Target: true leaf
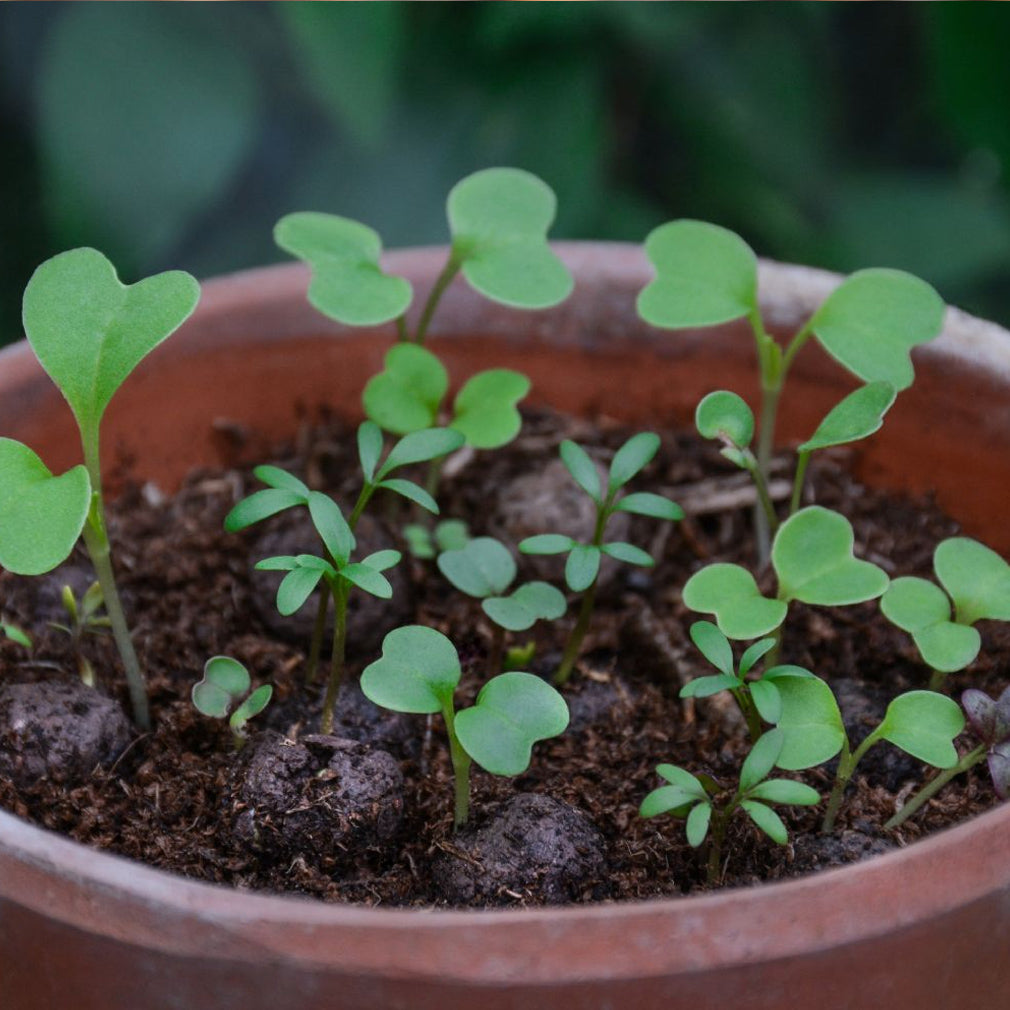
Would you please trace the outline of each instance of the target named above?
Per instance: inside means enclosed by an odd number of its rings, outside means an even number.
[[[684,816],[694,805],[709,806],[706,799],[701,799],[678,786],[663,786],[649,792],[641,802],[639,809],[639,817],[648,818],[668,814],[675,816]]]
[[[708,661],[725,675],[730,676],[734,675],[734,659],[732,649],[724,633],[709,621],[697,621],[692,624],[689,631],[691,639]]]
[[[785,739],[782,729],[775,729],[765,733],[755,742],[742,766],[740,776],[740,790],[745,793],[766,777],[775,765],[783,748]]]
[[[701,698],[708,697],[725,690],[732,690],[741,687],[741,680],[732,674],[718,674],[720,675],[704,676],[693,679],[680,690],[679,697],[684,698],[696,697]]]
[[[882,426],[883,417],[893,404],[896,397],[896,390],[890,383],[881,381],[869,383],[852,392],[836,405],[824,418],[810,439],[798,447],[798,451],[807,452],[845,444],[862,439],[877,431]]]
[[[309,499],[309,509],[314,527],[333,558],[342,563],[346,562],[355,546],[355,538],[339,507],[333,499],[320,492],[311,492]]]
[[[467,444],[482,449],[498,448],[511,441],[519,432],[522,419],[515,405],[529,392],[530,382],[526,375],[507,369],[492,369],[474,375],[465,383],[454,400],[454,416],[449,426],[463,434]]]
[[[578,545],[571,537],[559,534],[541,534],[526,538],[517,546],[521,553],[536,555],[548,555],[566,553]]]
[[[996,552],[969,538],[955,537],[942,541],[934,552],[934,567],[939,579],[955,603],[957,623],[970,624],[983,619],[1010,620],[1010,565]]]
[[[93,248],[79,248],[55,256],[38,267],[24,292],[23,321],[27,338],[41,363],[71,405],[86,445],[96,440],[102,415],[117,389],[146,355],[176,330],[195,309],[201,291],[195,279],[182,271],[163,272],[131,285],[121,284],[110,261]]]
[[[35,453],[20,442],[7,438],[0,438],[0,566],[18,575],[38,575],[52,570],[69,556],[82,531],[91,504],[91,487],[88,471],[80,464],[55,477]]]
[[[490,537],[478,537],[470,540],[462,549],[442,552],[438,557],[437,565],[444,576],[459,590],[473,597],[482,599],[489,596],[502,596],[516,576],[516,564],[510,552],[501,542]]]
[[[255,565],[255,570],[272,571],[290,571],[299,566],[298,558],[292,556],[276,556],[260,560]]]
[[[697,612],[713,614],[721,631],[730,639],[755,639],[767,634],[782,624],[787,612],[787,604],[781,600],[768,599],[761,594],[752,575],[740,566],[722,563],[718,563],[704,567],[689,578],[683,589],[683,601],[688,608]]]
[[[781,714],[777,724],[783,734],[784,742],[776,762],[779,767],[789,770],[799,770],[815,766],[831,759],[840,751],[846,739],[844,724],[837,703],[829,686],[817,677],[784,677],[776,680],[781,702]]]
[[[689,845],[695,848],[699,847],[704,841],[709,829],[712,813],[712,805],[708,802],[698,802],[688,814],[686,825],[686,835]]]
[[[780,694],[776,685],[773,680],[760,679],[750,683],[749,688],[755,706],[762,719],[766,722],[774,724],[778,722],[781,716],[782,707]]]
[[[360,463],[365,481],[371,484],[382,452],[383,440],[382,432],[378,424],[367,419],[359,427],[357,433],[357,443]]]
[[[964,728],[965,718],[958,704],[946,696],[930,691],[911,691],[897,697],[889,704],[884,719],[876,733],[918,759],[939,768],[951,768],[957,763],[958,757],[953,741]]]
[[[553,620],[562,616],[567,608],[567,602],[563,594],[555,587],[545,582],[535,581],[519,586],[510,596],[485,599],[482,603],[482,608],[489,617],[499,625],[509,631],[518,631],[527,630],[538,620]]]
[[[604,544],[601,547],[602,553],[624,563],[647,567],[652,567],[656,563],[647,552],[629,543],[617,541]]]
[[[369,567],[377,571],[384,571],[398,564],[402,557],[399,551],[391,549],[385,549],[374,552],[362,559],[361,564]]]
[[[367,381],[362,396],[363,406],[367,417],[381,428],[399,435],[403,435],[432,427],[436,422],[440,405],[448,389],[448,373],[435,355],[424,347],[408,343],[398,343],[387,352],[384,359],[384,370]]]
[[[578,485],[597,503],[601,500],[601,489],[599,475],[595,465],[584,449],[576,443],[569,440],[564,440],[559,447],[560,458]]]
[[[741,678],[746,676],[758,661],[766,655],[775,645],[775,638],[764,638],[754,643],[746,649],[741,657],[739,664],[739,674]]]
[[[435,459],[454,451],[463,445],[464,439],[460,433],[446,428],[431,428],[412,432],[403,436],[393,447],[377,474],[377,478],[381,480],[395,469],[406,465]]]
[[[546,235],[555,215],[556,199],[549,187],[534,175],[514,168],[491,168],[470,175],[455,185],[448,196],[447,213],[453,240],[453,255],[461,261],[463,276],[474,289],[494,301],[527,309],[545,308],[563,301],[571,291],[573,282],[568,270],[548,246]]]
[[[874,564],[853,558],[854,533],[847,519],[839,514],[819,506],[811,506],[794,514],[779,528],[772,546],[772,562],[779,580],[780,596],[810,604],[830,606],[858,603],[880,596],[887,588],[888,578],[885,572]]]
[[[318,568],[313,568],[299,566],[291,570],[282,580],[277,590],[276,603],[277,609],[282,616],[289,616],[298,611],[315,589],[323,575],[323,571]]]
[[[788,833],[784,823],[776,812],[762,803],[752,800],[743,800],[740,805],[746,812],[757,827],[777,844],[785,845],[788,841]]]
[[[268,488],[256,492],[237,503],[229,512],[225,518],[224,527],[227,532],[237,532],[269,517],[293,507],[307,504],[308,496],[296,491],[283,488]]]
[[[393,594],[392,586],[386,578],[374,568],[364,563],[353,563],[341,568],[339,572],[340,577],[372,595],[381,599],[390,599]]]
[[[9,624],[0,622],[0,635],[3,635],[25,648],[32,649],[32,644],[31,638],[21,629],[16,626]]]
[[[684,518],[684,511],[678,504],[657,494],[646,492],[636,492],[620,499],[615,507],[615,511],[619,511],[661,519],[673,521],[678,521]]]
[[[538,741],[559,735],[568,726],[569,714],[565,701],[556,690],[540,678],[526,672],[512,672],[499,675],[484,685],[472,707],[458,713],[455,719],[455,729],[460,743],[473,760],[487,771],[500,776],[513,776],[525,771],[530,762],[532,745]]]
[[[305,483],[293,475],[278,467],[270,465],[261,465],[254,468],[253,473],[256,478],[272,488],[287,490],[298,494],[307,500],[310,490]]]
[[[396,711],[412,713],[437,713],[449,702],[461,675],[458,654],[449,639],[434,629],[413,625],[396,629],[385,636],[382,647],[382,656],[363,670],[360,683],[363,693],[376,704]]]
[[[726,390],[719,390],[708,394],[698,404],[695,414],[695,426],[703,438],[723,440],[740,449],[746,448],[753,438],[755,425],[753,412],[744,400],[736,394]]]
[[[700,799],[707,799],[707,792],[699,779],[679,766],[664,763],[657,766],[656,770],[658,774],[671,784],[678,786]]]
[[[641,432],[628,439],[615,454],[609,469],[608,492],[612,493],[627,483],[636,475],[652,460],[660,446],[660,438],[652,432]]]
[[[792,805],[814,805],[819,802],[820,797],[816,790],[805,784],[784,779],[774,779],[761,782],[749,791],[749,797],[771,803],[778,803]]]
[[[724,228],[695,220],[679,220],[662,225],[651,232],[645,242],[646,255],[655,268],[657,277],[638,295],[637,310],[642,319],[655,326],[673,328],[714,325],[748,315],[757,304],[757,260],[752,250],[740,237]]]
[[[399,478],[388,478],[378,482],[377,487],[389,490],[415,503],[434,515],[439,514],[439,506],[431,494],[415,482]]]
[[[599,548],[589,545],[576,544],[572,549],[566,562],[565,575],[566,581],[570,589],[575,592],[580,592],[588,588],[597,577],[601,558],[601,552]]]
[[[405,279],[384,274],[379,261],[382,250],[381,239],[374,230],[358,222],[336,215],[312,212],[298,212],[281,217],[274,229],[274,240],[284,250],[308,263],[313,273],[307,294],[309,302],[323,314],[346,325],[355,326],[377,325],[396,318],[405,312],[412,299],[412,287]]]
[[[913,384],[914,374],[909,353],[914,346],[934,339],[942,328],[945,305],[932,287],[910,274],[890,269],[868,269],[852,274],[825,300],[808,324],[825,349],[845,367],[866,382],[886,381],[899,391]]]

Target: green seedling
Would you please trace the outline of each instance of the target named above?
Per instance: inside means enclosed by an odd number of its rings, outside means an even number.
[[[347,565],[355,544],[353,534],[359,520],[376,491],[387,490],[404,497],[431,512],[438,514],[438,506],[430,494],[413,481],[390,475],[404,466],[428,461],[460,447],[463,436],[447,429],[429,429],[412,433],[398,440],[382,461],[383,437],[379,427],[367,420],[360,425],[357,434],[358,455],[363,477],[362,488],[349,518],[345,520],[338,506],[325,494],[312,490],[298,478],[276,467],[260,465],[253,474],[269,486],[240,501],[225,518],[224,525],[229,532],[236,532],[291,508],[306,507],[327,554],[322,560],[334,571]],[[333,596],[337,614],[327,699],[323,714],[323,727],[332,726],[332,710],[342,678],[344,637],[340,625],[346,618],[347,580],[317,567],[320,575],[299,605],[319,586],[319,601],[307,663],[307,681],[315,682],[332,588],[341,588],[340,596]],[[310,578],[304,574],[298,576],[293,585]]]
[[[973,625],[980,620],[1010,620],[1010,565],[995,552],[972,539],[957,537],[940,542],[934,553],[934,570],[942,589],[928,580],[916,577],[902,577],[894,580],[881,600],[881,610],[891,622],[911,635],[923,659],[932,669],[930,688],[936,690],[941,688],[948,673],[963,669],[977,657],[982,639]]]
[[[9,623],[0,622],[0,634],[7,638],[28,649],[32,649],[32,641],[29,635],[17,626]]]
[[[771,730],[756,741],[742,766],[736,790],[725,789],[710,776],[697,777],[677,766],[661,763],[656,771],[668,784],[648,793],[640,807],[640,817],[649,818],[665,814],[686,818],[687,841],[696,849],[709,839],[707,876],[709,885],[717,885],[722,873],[722,851],[727,825],[735,812],[741,808],[759,829],[776,843],[783,845],[789,841],[785,824],[769,804],[810,806],[819,802],[820,796],[810,786],[787,779],[768,779],[784,744],[782,731]]]
[[[409,552],[412,556],[421,560],[433,560],[443,551],[458,550],[464,547],[471,539],[467,522],[457,519],[448,519],[435,524],[433,531],[418,523],[406,524],[401,531]]]
[[[95,635],[103,633],[112,626],[108,616],[97,613],[105,605],[100,584],[96,581],[92,583],[78,602],[69,584],[63,587],[61,593],[61,601],[68,618],[68,624],[53,623],[52,627],[67,634],[71,640],[81,681],[90,687],[94,687],[96,682],[94,669],[88,658],[84,655],[82,647],[84,637],[89,634]]]
[[[512,646],[507,649],[503,662],[503,666],[506,671],[523,670],[530,666],[536,653],[536,643],[532,639],[520,646]]]
[[[952,779],[986,759],[994,788],[1001,801],[1010,798],[1010,688],[1006,688],[996,701],[977,689],[967,689],[962,696],[962,703],[970,730],[980,743],[962,757],[952,766],[943,770],[926,785],[888,821],[885,827],[894,829],[914,814]]]
[[[271,685],[262,685],[250,694],[251,679],[245,665],[230,657],[219,655],[208,660],[205,665],[203,679],[193,686],[191,693],[192,701],[197,710],[208,717],[223,719],[231,712],[229,723],[236,750],[240,750],[246,743],[246,722],[266,708],[272,696],[273,689]]]
[[[774,633],[777,637],[792,601],[821,606],[838,606],[859,603],[879,597],[888,587],[888,577],[880,567],[853,557],[854,534],[851,525],[842,515],[819,506],[811,506],[797,512],[779,527],[772,546],[771,560],[778,584],[776,597],[770,599],[762,594],[753,576],[739,565],[720,563],[707,566],[690,577],[683,589],[684,604],[695,611],[714,615],[720,630],[730,639],[756,639]]]
[[[463,548],[444,552],[436,560],[441,572],[458,590],[481,601],[482,609],[496,627],[488,662],[488,676],[493,677],[501,671],[506,631],[527,631],[538,620],[553,620],[562,616],[567,608],[565,597],[558,589],[542,580],[521,584],[510,595],[505,595],[517,575],[516,564],[510,552],[501,542],[489,537],[480,537],[470,540]]]
[[[69,403],[79,428],[84,464],[55,477],[30,449],[10,439],[0,439],[0,564],[19,574],[42,574],[64,561],[81,535],[99,580],[115,640],[126,671],[135,721],[146,730],[150,722],[144,677],[132,642],[114,578],[104,510],[99,436],[101,421],[110,400],[139,362],[181,325],[198,304],[199,286],[191,275],[178,271],[159,274],[132,285],[121,284],[111,263],[98,251],[84,247],[55,256],[38,267],[25,290],[22,317],[27,338],[40,362]]]
[[[852,274],[835,289],[783,347],[766,328],[759,307],[757,259],[747,243],[728,229],[697,221],[681,220],[662,225],[647,236],[644,249],[657,275],[640,293],[637,305],[640,318],[653,325],[665,328],[707,327],[747,318],[754,335],[761,386],[761,419],[755,469],[767,485],[779,403],[789,369],[802,347],[813,337],[841,365],[865,383],[884,382],[898,392],[910,386],[914,377],[910,354],[913,347],[936,338],[942,326],[945,305],[930,285],[906,273],[888,269],[869,269]],[[762,508],[758,513],[761,565],[767,558],[772,528]],[[860,410],[870,405],[856,402]]]
[[[585,544],[563,534],[543,534],[524,539],[519,545],[520,552],[533,555],[567,554],[565,573],[566,583],[572,591],[584,593],[576,624],[567,642],[554,684],[561,685],[567,682],[590,624],[597,590],[600,563],[604,555],[626,563],[649,567],[655,563],[647,552],[627,542],[603,542],[608,519],[617,511],[673,521],[682,519],[684,514],[679,505],[659,495],[645,492],[622,495],[624,486],[652,460],[659,448],[659,437],[647,431],[633,436],[614,454],[604,491],[595,465],[585,450],[574,442],[566,440],[560,446],[561,459],[576,483],[590,496],[596,507],[596,523],[591,541]]]
[[[448,736],[455,783],[454,825],[457,830],[468,821],[470,768],[473,761],[492,774],[512,777],[528,769],[533,743],[559,735],[568,726],[569,714],[563,698],[550,685],[526,671],[500,674],[485,684],[472,707],[456,712],[453,695],[462,675],[457,651],[447,637],[432,629],[417,625],[399,628],[385,636],[381,658],[364,669],[361,679],[362,692],[377,705],[400,712],[432,714],[442,712]]]
[[[709,622],[702,621],[693,623],[690,630],[692,640],[709,662],[718,670],[718,674],[695,678],[681,689],[680,698],[708,697],[725,690],[730,691],[746,721],[752,744],[762,736],[762,720],[774,724],[781,718],[782,705],[777,682],[786,677],[813,677],[810,672],[798,666],[784,665],[768,667],[756,678],[749,678],[755,666],[776,644],[774,638],[764,638],[754,643],[745,650],[736,669],[731,643],[717,626]]]
[[[938,768],[952,768],[959,759],[953,741],[964,728],[964,718],[958,705],[946,696],[930,691],[908,691],[891,701],[880,724],[865,737],[853,751],[836,700],[828,684],[816,677],[783,679],[778,682],[781,710],[777,725],[784,735],[784,744],[776,762],[781,769],[798,770],[820,764],[840,754],[839,766],[822,825],[824,833],[832,830],[846,788],[860,760],[873,745],[885,740],[921,761]]]

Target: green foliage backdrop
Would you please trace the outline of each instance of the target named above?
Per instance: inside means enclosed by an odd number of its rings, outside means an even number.
[[[872,265],[902,267],[925,276],[951,301],[1010,323],[1010,7],[1001,4],[723,3],[414,3],[44,4],[0,3],[0,195],[0,343],[20,337],[20,295],[34,266],[48,255],[77,244],[94,244],[118,264],[125,279],[176,266],[202,276],[282,259],[271,240],[271,224],[286,212],[311,209],[357,216],[380,231],[387,246],[446,241],[443,201],[451,185],[466,173],[493,164],[515,164],[541,175],[560,197],[557,237],[641,240],[652,227],[674,216],[704,217],[739,231],[761,255],[845,270]]]

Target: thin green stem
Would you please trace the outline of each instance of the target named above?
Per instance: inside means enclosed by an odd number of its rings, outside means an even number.
[[[829,833],[833,828],[847,786],[859,762],[871,746],[880,740],[879,727],[864,739],[854,752],[850,750],[848,739],[844,740],[835,781],[828,803],[822,825],[822,833]]]
[[[401,315],[396,319],[397,335],[398,342],[404,343],[409,342],[409,336],[407,328],[406,319],[405,315]]]
[[[487,679],[489,680],[498,675],[501,671],[502,661],[504,653],[505,633],[505,629],[498,624],[494,624],[494,628],[491,645],[489,652],[487,668]]]
[[[443,294],[461,267],[463,261],[455,249],[452,249],[445,265],[434,284],[424,306],[414,337],[414,342],[420,345],[424,344],[428,328],[435,310]]]
[[[754,482],[759,509],[759,514],[763,510],[765,527],[770,535],[774,535],[779,525],[778,518],[769,491],[768,480],[755,461],[748,469]]]
[[[707,865],[707,883],[711,886],[717,885],[721,878],[722,851],[727,827],[730,818],[738,804],[738,795],[735,795],[728,805],[722,810],[716,809],[713,803],[713,811],[710,829]]]
[[[454,830],[459,831],[466,823],[469,817],[470,775],[472,760],[461,745],[455,732],[453,703],[451,697],[443,705],[443,717],[445,721],[450,745],[450,753],[454,775]]]
[[[378,484],[366,482],[363,486],[348,521],[348,525],[353,534],[363,512],[375,491]]]
[[[306,683],[310,685],[314,684],[318,677],[318,670],[330,597],[329,585],[324,580],[319,589],[319,596],[316,616],[314,622],[309,654],[307,660]]]
[[[745,719],[752,744],[756,743],[763,734],[760,716],[748,689],[744,687],[730,690],[737,703]]]
[[[789,515],[791,516],[797,512],[801,502],[806,472],[811,454],[810,450],[804,451],[798,451],[797,463],[790,505]]]
[[[932,669],[928,689],[932,691],[941,692],[946,682],[947,676],[945,672],[936,669]]]
[[[332,589],[335,607],[335,620],[330,671],[326,694],[324,699],[321,723],[321,731],[325,736],[332,732],[335,706],[343,677],[346,639],[348,583],[340,578]]]
[[[983,743],[979,745],[963,757],[951,768],[942,771],[927,784],[884,825],[886,829],[896,828],[913,815],[927,802],[956,776],[968,770],[987,756],[987,745]]]

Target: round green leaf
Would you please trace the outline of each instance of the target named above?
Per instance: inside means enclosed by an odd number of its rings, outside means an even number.
[[[641,432],[628,439],[614,455],[609,471],[608,492],[611,493],[623,486],[642,470],[654,457],[660,446],[660,438],[652,432]]]
[[[416,344],[398,343],[389,350],[384,359],[384,370],[366,383],[362,396],[363,408],[368,418],[381,428],[398,435],[403,435],[432,427],[436,422],[439,409],[448,388],[448,374],[438,358],[431,352]]]
[[[882,426],[883,417],[893,404],[896,397],[895,388],[888,382],[872,382],[852,392],[841,401],[827,414],[810,439],[798,447],[798,451],[807,452],[854,442],[866,437],[875,432]]]
[[[460,549],[469,541],[470,537],[468,525],[464,520],[454,519],[447,519],[436,524],[434,533],[435,541],[440,551]]]
[[[447,213],[453,240],[453,254],[462,261],[462,273],[470,285],[486,297],[505,304],[528,309],[545,308],[562,302],[572,290],[573,282],[568,270],[548,246],[546,235],[555,215],[556,199],[550,188],[535,175],[513,168],[491,168],[470,175],[453,186],[447,201]]]
[[[580,592],[588,588],[594,581],[598,574],[601,557],[600,549],[591,545],[576,544],[571,550],[566,562],[565,575],[566,581],[570,589],[575,592]]]
[[[91,485],[85,466],[78,465],[55,478],[39,457],[24,444],[8,438],[0,438],[0,566],[18,575],[38,575],[52,570],[68,557],[80,535],[91,504]]]
[[[514,776],[526,770],[530,763],[532,745],[537,741],[560,735],[568,725],[569,713],[565,701],[556,690],[540,678],[525,672],[503,673],[485,684],[472,707],[458,713],[455,719],[455,728],[460,744],[475,762],[490,773],[503,776]]]
[[[568,440],[564,440],[559,447],[560,458],[576,482],[595,502],[599,503],[601,499],[601,490],[599,474],[594,463],[584,449],[575,442]]]
[[[889,581],[885,572],[875,564],[853,558],[854,533],[847,519],[839,514],[819,506],[811,506],[793,514],[779,529],[772,545],[772,562],[779,580],[780,597],[810,604],[830,606],[858,603],[878,597],[886,590]]]
[[[637,306],[639,317],[654,326],[672,328],[715,325],[748,315],[757,305],[757,260],[752,250],[740,237],[725,228],[695,220],[679,220],[662,225],[651,232],[645,240],[646,255],[656,270],[656,278],[638,295]]]
[[[779,767],[789,770],[800,770],[818,765],[832,758],[841,750],[846,738],[842,717],[831,689],[825,682],[815,677],[781,677],[774,680],[780,696],[781,712],[777,725],[785,739],[776,763]]]
[[[762,803],[751,800],[744,800],[740,804],[758,828],[776,843],[783,845],[788,843],[788,833],[784,823],[776,812]]]
[[[905,272],[889,269],[868,269],[852,274],[825,301],[813,316],[809,325],[825,349],[846,368],[866,382],[886,381],[899,391],[913,384],[914,375],[909,352],[914,346],[933,340],[942,328],[945,306],[936,291],[923,281]]]
[[[693,642],[711,664],[722,673],[728,676],[734,676],[734,658],[731,646],[724,633],[712,623],[707,621],[697,621],[692,624],[689,631],[690,636]]]
[[[730,639],[755,639],[767,634],[782,624],[787,612],[787,605],[784,601],[768,599],[761,594],[752,575],[740,566],[730,564],[718,563],[705,567],[690,577],[683,588],[683,599],[686,606],[693,611],[714,614],[720,630]]]
[[[980,543],[968,538],[956,537],[940,542],[934,554],[934,567],[939,579],[955,603],[957,623],[968,625],[983,619],[1010,620],[1010,566],[1002,557]]]
[[[193,686],[191,693],[192,702],[199,712],[211,718],[224,718],[230,710],[233,699],[231,695],[220,687],[203,680]]]
[[[661,519],[673,521],[678,521],[684,518],[684,511],[678,504],[657,494],[646,492],[636,492],[628,495],[619,500],[614,510]]]
[[[549,555],[565,553],[577,546],[577,542],[570,537],[558,534],[541,534],[526,538],[519,543],[518,548],[521,553],[536,555]]]
[[[567,602],[563,594],[555,587],[545,582],[535,581],[519,586],[509,597],[493,597],[482,602],[482,608],[489,617],[499,625],[509,631],[517,631],[528,630],[538,619],[554,620],[562,616],[567,608]]]
[[[497,448],[510,442],[519,432],[522,419],[515,405],[530,391],[530,381],[525,375],[508,369],[492,369],[474,375],[464,385],[454,400],[454,415],[449,427],[462,433],[469,445],[482,449]]]
[[[516,576],[516,565],[509,550],[499,541],[490,537],[478,537],[471,540],[461,549],[443,552],[438,556],[437,565],[442,574],[460,591],[479,599],[491,596],[502,596]]]
[[[379,262],[382,247],[379,235],[372,229],[358,222],[332,214],[299,211],[281,218],[274,230],[274,239],[280,248],[309,264],[313,274],[308,291],[308,302],[325,315],[348,326],[379,325],[401,316],[411,304],[413,291],[408,280],[384,274]]]
[[[360,685],[364,694],[377,705],[396,711],[412,713],[438,713],[449,703],[461,676],[458,654],[449,639],[433,629],[417,625],[400,627],[387,634],[383,642],[381,658],[368,666],[362,673]]]
[[[686,835],[689,845],[695,848],[699,847],[704,841],[709,829],[712,813],[712,805],[708,802],[698,802],[688,814],[686,825]]]
[[[122,285],[110,260],[94,249],[80,248],[55,256],[38,267],[24,292],[23,319],[26,335],[42,365],[69,402],[86,442],[97,437],[100,420],[112,396],[140,361],[190,317],[200,297],[200,288],[195,278],[179,270],[155,275],[132,285]]]
[[[958,754],[952,742],[964,728],[965,718],[958,704],[946,696],[930,691],[911,691],[897,697],[888,706],[884,719],[877,731],[880,736],[920,760],[939,768],[952,768],[958,762]]]
[[[464,443],[464,438],[460,433],[446,428],[432,428],[411,432],[405,435],[394,445],[377,475],[380,480],[395,469],[414,463],[425,462],[441,457],[461,447]]]
[[[229,656],[219,655],[211,658],[205,663],[204,672],[204,679],[209,683],[213,684],[233,697],[238,697],[245,694],[249,690],[250,684],[250,677],[246,668],[241,662]]]
[[[753,413],[745,401],[738,395],[729,391],[719,390],[706,395],[699,403],[695,413],[695,424],[699,433],[703,438],[724,440],[740,450],[749,446],[754,434],[755,422]]]

